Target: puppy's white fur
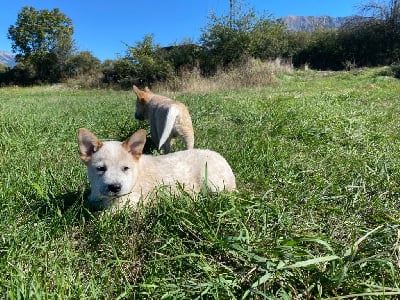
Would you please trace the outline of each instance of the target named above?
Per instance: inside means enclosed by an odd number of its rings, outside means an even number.
[[[168,153],[175,140],[176,136],[182,138],[186,149],[192,149],[194,146],[194,135],[191,118],[187,107],[182,103],[170,99],[164,96],[157,95],[153,93],[146,87],[144,91],[141,90],[135,86],[132,87],[137,96],[135,118],[140,120],[149,119],[150,123],[150,132],[153,141],[161,151],[163,153]]]
[[[159,186],[169,186],[172,192],[176,192],[177,184],[188,192],[193,193],[199,192],[205,185],[211,192],[230,191],[236,189],[235,177],[227,161],[218,153],[210,150],[200,149],[192,149],[159,156],[141,155],[146,139],[146,133],[143,129],[136,132],[124,142],[112,141],[101,142],[95,135],[85,128],[80,128],[78,134],[78,141],[81,160],[86,164],[88,177],[91,187],[89,202],[101,207],[120,207],[126,205],[134,205],[141,199],[146,200],[151,192]]]

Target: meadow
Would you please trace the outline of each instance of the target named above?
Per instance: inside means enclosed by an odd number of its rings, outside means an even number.
[[[24,88],[14,87],[0,88],[0,299],[354,299],[384,299],[400,295],[400,122],[400,82],[392,77],[385,68],[340,72],[298,71],[277,75],[275,83],[265,87],[169,94],[189,107],[193,120],[196,147],[216,150],[228,160],[236,176],[238,192],[215,195],[202,193],[194,197],[184,194],[178,197],[160,192],[149,204],[111,214],[98,214],[84,205],[89,189],[84,166],[79,159],[77,144],[77,129],[84,126],[102,138],[122,140],[139,128],[148,128],[148,123],[133,119],[134,97],[132,91],[89,90],[53,86]],[[149,142],[146,152],[157,154]]]

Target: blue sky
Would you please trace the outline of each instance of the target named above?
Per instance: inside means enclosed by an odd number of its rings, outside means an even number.
[[[100,0],[93,1],[60,0],[2,0],[0,18],[0,51],[11,51],[11,42],[7,37],[8,28],[16,22],[18,14],[23,6],[32,6],[37,10],[58,8],[73,21],[74,31],[73,37],[79,51],[89,51],[99,59],[114,59],[126,53],[126,44],[133,45],[138,41],[142,41],[144,36],[148,34],[153,34],[155,43],[165,46],[181,43],[185,38],[197,42],[201,34],[201,29],[206,26],[211,11],[215,12],[218,17],[222,14],[227,15],[229,10],[229,0],[115,0],[108,1]],[[273,1],[261,0],[245,0],[244,2],[259,13],[265,13],[277,18],[289,15],[306,16],[316,16],[327,15],[336,17],[357,14],[359,5],[366,2],[362,0],[277,0]]]

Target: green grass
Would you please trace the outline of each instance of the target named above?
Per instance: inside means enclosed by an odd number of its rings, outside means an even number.
[[[108,299],[112,298],[147,299],[248,299],[308,299],[357,297],[383,299],[400,294],[400,211],[400,82],[383,74],[380,68],[348,73],[295,72],[279,76],[277,84],[270,87],[198,94],[179,94],[174,97],[187,104],[191,112],[194,125],[196,147],[217,150],[228,160],[236,174],[239,192],[228,194],[173,197],[162,193],[147,206],[99,216],[82,206],[89,189],[84,166],[79,160],[77,145],[77,129],[85,126],[103,139],[124,139],[139,128],[148,128],[148,122],[140,123],[133,118],[134,101],[133,92],[68,90],[58,86],[35,88],[2,88],[0,94],[0,296],[7,299]]]

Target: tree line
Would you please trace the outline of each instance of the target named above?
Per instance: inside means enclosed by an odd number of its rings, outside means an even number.
[[[154,36],[149,34],[133,45],[126,45],[126,53],[121,57],[102,62],[87,51],[76,51],[73,39],[73,21],[58,9],[50,10],[37,10],[32,7],[23,7],[17,17],[17,22],[9,27],[8,37],[12,42],[13,52],[17,53],[16,57],[17,65],[13,68],[0,67],[0,85],[24,85],[65,82],[72,80],[89,87],[109,87],[130,88],[132,83],[151,85],[155,83],[169,80],[196,69],[204,76],[212,76],[219,70],[233,68],[247,59],[272,60],[278,58],[284,58],[290,60],[296,68],[306,64],[312,69],[327,70],[340,70],[358,67],[399,64],[400,55],[400,5],[399,0],[376,1],[362,5],[363,16],[356,16],[338,29],[329,29],[317,28],[312,32],[289,32],[282,22],[270,16],[257,14],[253,8],[247,8],[241,1],[230,1],[230,15],[217,16],[211,13],[207,24],[202,30],[199,42],[195,43],[189,40],[167,47],[162,47],[154,43]]]

